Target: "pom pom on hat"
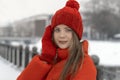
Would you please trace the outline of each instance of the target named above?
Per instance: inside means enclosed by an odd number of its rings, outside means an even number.
[[[53,30],[57,25],[63,24],[66,25],[72,29],[77,35],[80,40],[82,38],[83,28],[82,20],[81,16],[79,12],[79,7],[80,7],[78,2],[75,0],[68,0],[66,3],[65,7],[64,7],[61,9],[60,9],[57,11],[56,12],[53,16],[51,22],[51,26]]]
[[[79,6],[80,7],[77,1],[73,0],[68,0],[66,4],[66,6],[73,8],[77,8],[75,9],[79,10]]]

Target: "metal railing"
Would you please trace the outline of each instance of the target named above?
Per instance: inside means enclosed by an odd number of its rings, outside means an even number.
[[[35,54],[36,56],[37,52],[37,48],[35,47],[32,48],[32,51],[29,50],[29,46],[27,46],[23,47],[22,45],[16,46],[11,45],[7,44],[0,44],[0,56],[7,60],[8,61],[12,63],[18,67],[23,67],[24,69]]]

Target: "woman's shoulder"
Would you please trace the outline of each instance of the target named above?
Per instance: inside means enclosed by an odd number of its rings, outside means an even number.
[[[95,66],[93,61],[89,55],[87,55],[86,57],[85,55],[83,62],[81,66],[79,67],[78,72],[76,75],[74,80],[79,80],[77,79],[86,80],[96,80],[97,70],[96,71],[96,66]],[[92,72],[92,73],[91,74],[91,72]]]

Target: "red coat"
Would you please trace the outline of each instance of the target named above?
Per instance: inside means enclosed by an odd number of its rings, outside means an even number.
[[[49,64],[48,64],[45,62],[41,60],[40,61],[40,56],[38,55],[36,55],[24,70],[17,79],[18,80],[58,80],[60,74],[62,70],[67,59],[66,58],[66,54],[67,54],[65,50],[59,50],[57,51],[61,53],[59,54],[63,54],[65,55],[60,55],[64,58],[61,61],[53,65]],[[96,77],[97,73],[96,68],[92,60],[88,54],[88,43],[89,42],[85,41],[83,43],[83,49],[85,54],[84,59],[84,60],[81,70],[79,67],[78,71],[73,80],[96,80]],[[66,79],[69,80],[71,79]]]

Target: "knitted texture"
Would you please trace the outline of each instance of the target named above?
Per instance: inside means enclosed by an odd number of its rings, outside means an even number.
[[[58,25],[60,24],[64,24],[68,26],[75,32],[76,32],[76,33],[78,36],[80,40],[82,38],[83,28],[82,19],[80,14],[79,11],[78,12],[80,6],[77,1],[73,0],[68,0],[70,1],[67,1],[66,5],[64,5],[66,6],[61,9],[57,11],[56,12],[54,16],[52,18],[51,24],[52,28],[54,28]]]
[[[45,61],[47,61],[47,62],[52,64],[54,61],[54,59],[56,55],[56,47],[53,42],[52,39],[52,30],[50,25],[46,27],[44,34],[42,38],[42,48],[41,59]]]

